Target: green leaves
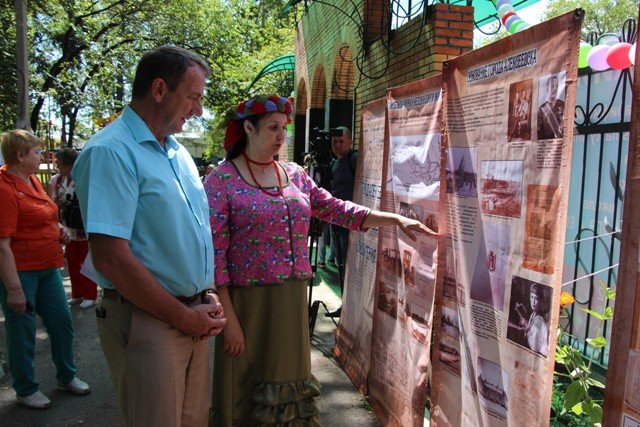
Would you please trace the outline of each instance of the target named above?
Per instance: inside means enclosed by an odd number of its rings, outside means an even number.
[[[571,409],[574,413],[578,414],[574,409],[578,403],[580,403],[588,394],[588,392],[584,386],[581,381],[575,380],[566,388],[565,398],[564,409]]]
[[[594,378],[591,369],[592,362],[595,356],[601,353],[608,343],[602,333],[604,322],[612,319],[614,311],[612,306],[606,306],[600,312],[580,307],[581,310],[598,320],[597,331],[594,338],[587,338],[586,342],[592,349],[590,357],[586,359],[579,350],[571,346],[571,338],[568,343],[563,339],[567,334],[559,330],[555,355],[556,363],[563,366],[567,373],[555,372],[556,381],[554,385],[554,393],[562,392],[563,383],[557,380],[559,377],[572,379],[565,391],[563,409],[557,418],[567,417],[569,413],[579,417],[588,417],[594,426],[600,426],[602,421],[602,408],[599,401],[593,399],[590,394],[591,387],[595,387],[601,389],[605,389],[605,384]],[[615,291],[608,288],[601,282],[601,288],[604,298],[604,305],[608,305],[610,300],[615,297]]]

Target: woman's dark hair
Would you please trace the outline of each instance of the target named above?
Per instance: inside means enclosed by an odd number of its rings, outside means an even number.
[[[64,148],[57,152],[56,151],[55,157],[58,164],[69,166],[73,166],[74,163],[78,156],[78,152],[72,148]]]
[[[146,52],[143,56],[138,64],[132,88],[132,99],[139,99],[144,98],[149,92],[152,82],[157,78],[163,79],[167,84],[170,91],[175,91],[182,78],[189,67],[199,65],[205,72],[207,78],[211,73],[211,69],[205,60],[197,54],[188,50],[174,46],[162,46]]]
[[[241,154],[245,149],[247,145],[247,135],[245,131],[243,125],[245,120],[249,121],[257,131],[259,130],[261,121],[266,115],[271,113],[263,113],[265,114],[252,115],[241,121],[240,126],[242,130],[243,135],[231,148],[227,153],[225,158],[228,162],[241,155]]]

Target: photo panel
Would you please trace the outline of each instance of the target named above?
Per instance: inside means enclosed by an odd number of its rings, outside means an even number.
[[[520,218],[521,214],[523,193],[523,182],[524,162],[520,160],[504,160],[500,161],[481,161],[481,182],[480,180],[481,207],[483,214],[513,218]]]
[[[509,142],[520,141],[526,141],[531,140],[531,129],[533,82],[532,78],[511,84],[509,90],[509,105],[508,132],[507,139]]]
[[[468,197],[477,197],[477,148],[473,147],[452,147],[447,149],[446,180],[447,193],[459,196]]]
[[[538,85],[538,102],[537,125],[537,140],[555,139],[559,139],[563,137],[563,126],[565,103],[565,94],[566,72],[561,72],[540,77]]]
[[[506,418],[508,410],[508,388],[509,380],[508,373],[497,364],[487,359],[478,356],[478,379],[477,386],[482,406],[488,413],[502,419]]]
[[[507,339],[513,343],[546,358],[548,355],[549,331],[551,303],[553,292],[553,288],[518,276],[513,276],[509,306],[507,334]]]

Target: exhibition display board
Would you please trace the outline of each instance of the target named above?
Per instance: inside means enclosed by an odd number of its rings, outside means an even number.
[[[363,395],[367,393],[367,377],[370,365],[371,337],[373,318],[375,280],[377,259],[378,229],[372,229],[365,233],[350,233],[347,260],[348,269],[345,274],[345,282],[341,320],[336,332],[336,342],[334,354],[351,380]],[[385,123],[386,101],[383,99],[363,106],[362,117],[362,129],[354,189],[354,202],[378,211],[380,207],[383,157],[385,144]]]
[[[423,426],[430,353],[432,317],[436,281],[437,238],[421,235],[414,242],[395,227],[384,227],[379,230],[378,262],[371,348],[371,367],[369,377],[369,392],[374,412],[385,425],[410,426]],[[441,78],[438,76],[388,90],[387,103],[387,148],[384,161],[381,208],[385,211],[395,212],[420,221],[435,231],[441,228],[440,202],[441,160]]]
[[[446,153],[444,187],[447,203],[447,222],[442,303],[434,319],[435,338],[432,395],[432,424],[437,425],[488,425],[495,426],[548,425],[564,247],[579,44],[582,12],[577,10],[446,62],[443,74],[443,142]]]

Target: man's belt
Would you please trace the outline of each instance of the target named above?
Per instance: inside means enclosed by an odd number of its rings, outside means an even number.
[[[182,303],[186,304],[190,304],[198,300],[204,301],[207,293],[206,290],[191,296],[175,296],[176,299]],[[125,298],[114,289],[109,289],[105,288],[101,290],[103,298],[109,299],[121,302],[127,302],[129,301]]]

